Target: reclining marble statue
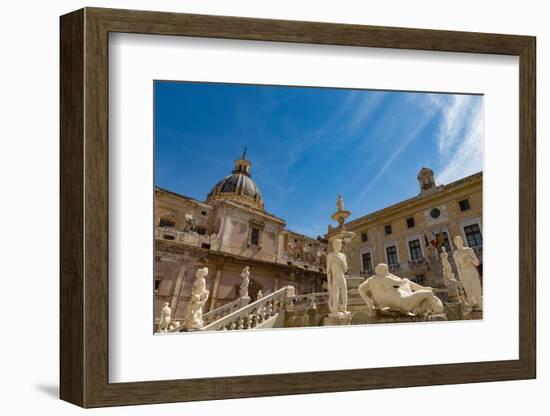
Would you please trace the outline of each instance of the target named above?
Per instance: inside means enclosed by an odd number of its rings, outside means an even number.
[[[187,329],[196,330],[203,328],[203,308],[209,296],[209,292],[206,288],[206,282],[205,278],[208,273],[208,267],[204,267],[197,270],[195,280],[192,289],[191,298],[189,302],[188,307],[185,325]]]
[[[453,240],[457,249],[453,252],[453,256],[457,269],[459,278],[463,286],[467,302],[476,310],[482,310],[482,303],[481,286],[479,274],[477,268],[479,265],[479,261],[473,249],[469,247],[465,247],[461,236],[455,236]]]
[[[369,278],[358,287],[358,292],[367,305],[371,316],[375,314],[377,309],[395,311],[405,314],[412,315],[417,315],[426,317],[444,314],[444,307],[440,299],[434,295],[431,288],[422,286],[405,278],[401,278],[389,272],[388,265],[381,263],[375,267],[375,274]]]

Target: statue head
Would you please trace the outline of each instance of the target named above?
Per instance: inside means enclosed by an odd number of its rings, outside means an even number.
[[[386,263],[379,263],[375,268],[375,273],[376,275],[385,276],[389,274],[389,269]]]
[[[165,302],[164,305],[164,307],[169,307],[169,302]]]
[[[441,252],[440,256],[443,260],[444,259],[448,258],[448,252],[447,254],[446,249],[443,245],[443,247],[441,247]]]
[[[332,240],[332,245],[334,252],[339,253],[342,249],[343,244],[341,239],[336,239]]]
[[[456,235],[453,240],[455,244],[458,249],[462,249],[464,247],[464,243],[462,238],[460,235]]]
[[[199,277],[203,278],[207,276],[208,272],[208,268],[206,267],[202,267],[204,268],[199,268],[196,273],[196,277],[198,278]]]

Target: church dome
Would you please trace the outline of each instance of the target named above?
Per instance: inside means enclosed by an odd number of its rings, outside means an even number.
[[[235,167],[231,175],[227,176],[215,185],[207,197],[207,202],[225,200],[230,200],[251,207],[263,210],[263,200],[259,188],[250,176],[250,161],[246,159],[246,150],[240,159],[235,161]]]

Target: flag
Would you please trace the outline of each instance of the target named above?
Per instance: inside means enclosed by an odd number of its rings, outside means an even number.
[[[443,245],[444,242],[443,233],[444,232],[440,231],[437,237],[437,248],[440,249]]]
[[[435,248],[437,249],[437,234],[432,231],[432,239],[430,241],[431,245]]]

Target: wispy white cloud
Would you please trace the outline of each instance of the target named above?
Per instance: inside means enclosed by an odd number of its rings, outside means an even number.
[[[453,145],[448,147],[446,151],[441,153],[444,167],[438,176],[438,183],[448,183],[482,170],[483,160],[483,135],[484,131],[483,114],[481,100],[473,105],[466,109],[462,110],[464,114],[459,116],[462,120],[463,125],[461,134],[453,140]],[[449,140],[446,136],[441,140]]]
[[[355,198],[353,202],[356,205],[361,203],[373,187],[378,181],[390,168],[397,157],[417,138],[427,125],[435,116],[439,111],[441,103],[433,101],[431,105],[426,107],[423,119],[418,120],[413,129],[407,133],[393,153],[388,157],[386,161],[378,171],[362,190]]]
[[[440,154],[444,156],[449,155],[460,141],[464,138],[464,133],[468,126],[469,122],[475,111],[472,105],[477,98],[476,96],[464,95],[453,95],[450,99],[448,105],[444,106],[442,121],[439,127],[438,149]]]

